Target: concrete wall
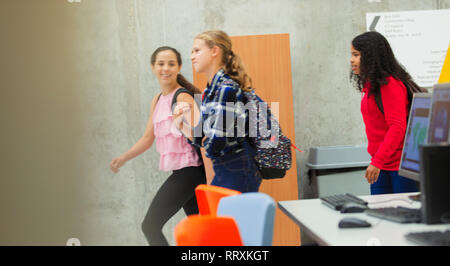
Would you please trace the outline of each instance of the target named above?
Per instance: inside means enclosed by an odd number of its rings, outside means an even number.
[[[159,92],[158,84],[150,69],[149,58],[154,49],[162,45],[171,45],[181,52],[185,63],[182,72],[186,77],[192,77],[189,55],[194,36],[207,29],[221,29],[232,35],[290,33],[296,134],[296,144],[306,152],[297,155],[300,198],[309,198],[312,190],[308,187],[306,162],[309,148],[315,146],[365,144],[364,128],[359,111],[360,96],[349,82],[350,41],[356,35],[365,31],[365,12],[374,12],[450,8],[450,0],[388,0],[374,1],[352,0],[284,0],[275,1],[257,0],[240,1],[198,0],[83,0],[79,3],[59,0],[16,0],[0,2],[0,50],[2,61],[0,68],[2,94],[1,117],[1,160],[2,176],[1,207],[7,218],[1,222],[0,244],[64,245],[69,238],[78,237],[83,245],[146,245],[145,240],[140,230],[140,224],[154,195],[169,174],[158,171],[159,156],[153,147],[141,156],[126,164],[118,175],[109,171],[109,161],[132,146],[142,136],[148,117],[151,98]],[[185,215],[180,211],[163,229],[169,241],[173,244],[172,228]]]

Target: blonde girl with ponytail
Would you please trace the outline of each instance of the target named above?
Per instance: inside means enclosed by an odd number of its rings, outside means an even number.
[[[257,192],[261,182],[261,176],[254,160],[255,149],[246,142],[247,130],[238,127],[239,123],[234,118],[245,117],[247,125],[249,121],[244,109],[239,107],[241,103],[245,104],[243,91],[250,91],[252,86],[252,80],[246,71],[243,63],[239,56],[233,52],[231,39],[225,32],[218,30],[202,32],[195,38],[192,50],[191,59],[195,71],[206,75],[208,82],[207,87],[204,91],[202,97],[201,116],[204,135],[192,137],[192,143],[197,146],[205,148],[206,154],[212,161],[215,176],[211,184],[237,190],[243,192]],[[234,123],[230,123],[230,117]]]

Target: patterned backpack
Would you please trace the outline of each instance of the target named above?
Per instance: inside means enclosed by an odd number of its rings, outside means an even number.
[[[262,175],[262,179],[272,179],[283,178],[288,170],[291,168],[292,159],[291,150],[292,145],[290,139],[283,135],[278,122],[271,112],[266,102],[264,101],[252,91],[249,92],[243,91],[244,96],[246,99],[246,107],[248,108],[249,120],[249,135],[248,139],[250,144],[257,150],[254,158]]]

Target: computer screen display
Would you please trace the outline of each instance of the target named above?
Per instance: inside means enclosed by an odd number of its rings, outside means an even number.
[[[411,105],[411,106],[407,128],[405,135],[403,148],[399,171],[399,175],[418,181],[419,181],[419,145],[426,144],[429,121],[429,116],[431,108],[432,98],[432,93],[415,93]]]
[[[445,144],[449,142],[450,136],[450,83],[444,83],[435,85],[433,91],[431,112],[430,119],[430,124],[428,132],[428,144]]]

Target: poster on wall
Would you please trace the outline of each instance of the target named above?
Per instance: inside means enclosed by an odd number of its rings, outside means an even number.
[[[406,11],[398,12],[366,13],[367,31],[376,31],[384,35],[388,40],[398,61],[402,64],[420,86],[429,88],[438,82],[441,71],[450,42],[450,9],[442,10]]]

